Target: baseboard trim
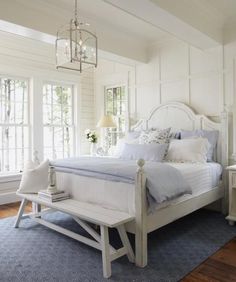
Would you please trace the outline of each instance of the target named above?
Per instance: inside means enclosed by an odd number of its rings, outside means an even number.
[[[0,205],[11,203],[20,201],[21,200],[20,197],[17,196],[15,192],[10,192],[6,193],[1,193],[0,196]]]

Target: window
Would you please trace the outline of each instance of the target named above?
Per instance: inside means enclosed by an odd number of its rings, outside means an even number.
[[[21,79],[17,79],[2,77],[0,77],[0,172],[15,171],[19,171],[22,169],[25,162],[28,158],[29,154],[29,116],[28,85],[28,81]]]
[[[44,157],[51,159],[70,157],[74,154],[73,146],[74,133],[73,118],[73,86],[63,86],[52,83],[46,83],[43,88],[43,115],[44,137]]]
[[[109,87],[105,89],[105,114],[108,115],[113,115],[117,125],[117,129],[110,129],[110,145],[116,145],[117,140],[121,138],[125,135],[126,125],[126,121],[125,117],[127,101],[126,102],[125,88],[124,86],[120,86],[118,87]]]

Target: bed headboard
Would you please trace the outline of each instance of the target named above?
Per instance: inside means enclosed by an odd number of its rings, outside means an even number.
[[[220,117],[220,122],[215,122],[211,120],[207,117],[203,115],[197,114],[188,106],[182,103],[178,102],[168,102],[170,103],[160,105],[152,111],[148,119],[141,120],[135,124],[132,128],[133,131],[144,130],[155,128],[163,128],[172,127],[173,130],[194,130],[198,129],[213,130],[219,130],[219,139],[217,143],[217,153],[216,160],[224,166],[228,166],[228,116],[227,112],[223,112]]]

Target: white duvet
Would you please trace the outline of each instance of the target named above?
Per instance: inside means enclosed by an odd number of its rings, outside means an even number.
[[[73,198],[83,201],[98,204],[104,207],[121,210],[133,215],[135,214],[134,184],[132,184],[117,182],[113,182],[112,186],[110,181],[71,174],[59,172],[61,173],[57,173],[57,182],[58,188],[68,191],[71,194]],[[222,171],[221,165],[216,163],[197,164],[181,163],[167,163],[179,170],[182,174],[185,180],[188,182],[192,189],[193,194],[187,197],[193,197],[216,187],[220,179]],[[173,202],[167,202],[157,208],[162,208]]]

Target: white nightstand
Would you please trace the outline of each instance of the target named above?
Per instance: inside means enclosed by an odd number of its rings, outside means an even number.
[[[236,165],[232,165],[234,166],[230,166],[226,169],[229,171],[229,214],[226,218],[228,221],[230,225],[234,225],[234,224],[236,221]]]

